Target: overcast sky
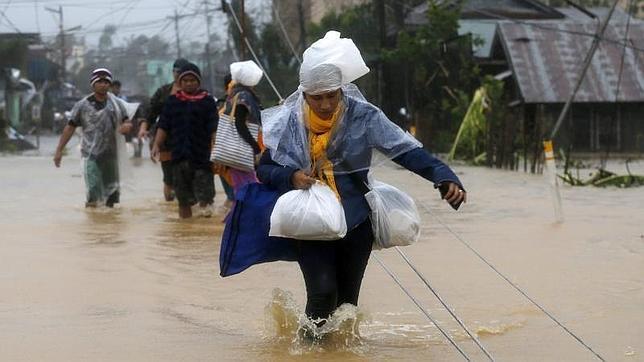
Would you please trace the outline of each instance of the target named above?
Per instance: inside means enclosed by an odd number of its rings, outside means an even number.
[[[192,40],[206,41],[206,23],[204,13],[204,0],[44,0],[0,0],[0,32],[16,32],[16,28],[21,32],[39,32],[45,37],[54,36],[59,32],[58,14],[47,11],[46,7],[57,10],[60,4],[63,8],[65,29],[69,29],[80,25],[82,29],[74,33],[86,37],[86,44],[94,48],[98,43],[98,39],[105,25],[110,24],[117,25],[117,33],[113,39],[118,44],[122,44],[123,40],[134,35],[144,34],[148,36],[159,35],[171,44],[175,43],[174,22],[166,17],[174,15],[175,8],[180,14],[200,13],[198,15],[187,17],[180,21],[180,31],[183,45]],[[270,0],[246,0],[247,10],[252,17],[266,19],[270,14]],[[221,38],[225,38],[227,30],[227,19],[225,14],[219,11],[213,11],[212,26],[211,32],[216,34]],[[221,0],[209,0],[209,9],[220,9]]]

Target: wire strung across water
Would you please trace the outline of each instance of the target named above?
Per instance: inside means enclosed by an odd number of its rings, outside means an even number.
[[[426,309],[422,307],[415,297],[405,288],[395,274],[388,268],[386,266],[377,255],[373,254],[372,255],[375,259],[384,270],[405,293],[414,303],[431,322],[436,326],[443,335],[457,350],[467,361],[472,361],[469,357],[456,343],[432,317]]]
[[[494,361],[494,359],[488,351],[484,347],[480,342],[468,329],[461,320],[453,311],[429,283],[420,271],[411,262],[407,255],[397,246],[395,248],[408,265],[416,274],[423,282],[440,302],[444,307],[467,334],[481,350],[490,360],[490,361]]]
[[[606,361],[603,357],[596,352],[578,336],[570,330],[562,323],[532,298],[524,291],[521,288],[511,281],[502,273],[489,262],[467,242],[459,235],[455,232],[437,216],[422,202],[418,202],[424,210],[434,218],[450,233],[478,257],[482,261],[494,271],[497,275],[503,279],[533,304],[571,336],[592,353],[601,361]]]

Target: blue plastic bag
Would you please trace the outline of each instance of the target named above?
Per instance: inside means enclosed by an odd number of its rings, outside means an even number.
[[[227,221],[222,237],[219,260],[220,266],[220,276],[225,277],[239,273],[256,264],[275,261],[297,261],[296,240],[276,237],[269,237],[270,217],[276,202],[281,193],[260,183],[251,183],[241,188],[236,194],[236,202]]]

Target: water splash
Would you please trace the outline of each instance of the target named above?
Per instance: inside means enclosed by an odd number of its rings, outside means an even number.
[[[337,308],[327,320],[310,320],[300,309],[290,292],[275,288],[273,292],[272,299],[265,308],[265,337],[287,348],[291,355],[299,355],[323,352],[347,352],[361,355],[365,352],[366,348],[360,336],[359,328],[366,318],[364,313],[355,306],[350,304],[344,304]]]

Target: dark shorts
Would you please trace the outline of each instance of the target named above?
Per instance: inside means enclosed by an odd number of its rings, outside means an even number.
[[[198,202],[200,203],[213,204],[215,194],[214,183],[214,176],[210,168],[196,168],[188,161],[180,161],[178,162],[173,162],[173,171],[172,173],[174,182],[173,187],[180,206],[192,206]]]

